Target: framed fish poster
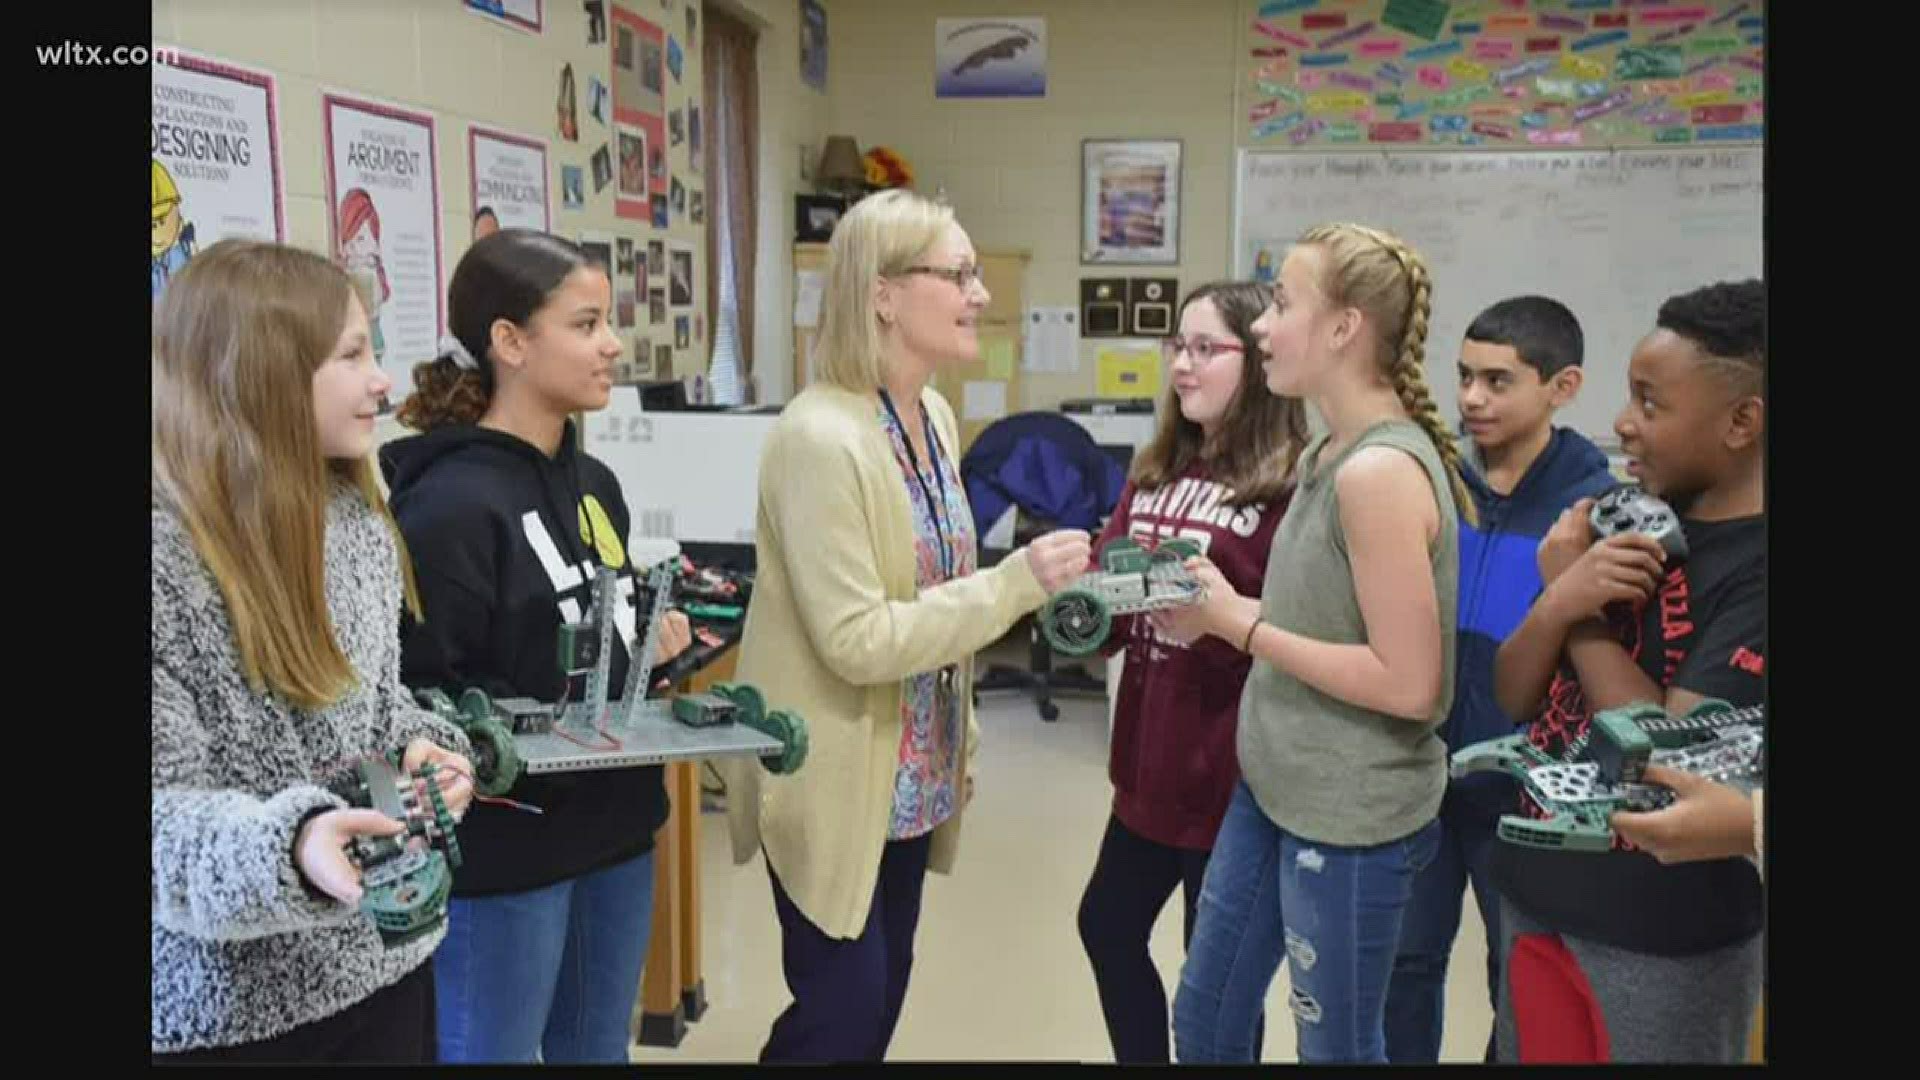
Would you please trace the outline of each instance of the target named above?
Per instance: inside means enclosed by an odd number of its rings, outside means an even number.
[[[1044,18],[940,18],[936,20],[936,98],[1038,98],[1046,96],[1046,22]]]

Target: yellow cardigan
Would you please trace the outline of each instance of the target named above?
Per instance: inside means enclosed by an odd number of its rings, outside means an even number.
[[[762,847],[788,895],[811,923],[833,938],[856,939],[864,928],[890,823],[902,725],[903,680],[956,662],[967,743],[957,790],[963,792],[979,737],[971,703],[973,656],[1046,598],[1025,558],[1009,558],[995,567],[922,591],[915,584],[914,534],[907,490],[881,419],[877,397],[815,383],[790,401],[767,439],[760,465],[756,531],[757,579],[744,630],[737,678],[761,689],[769,706],[803,715],[811,743],[805,765],[790,777],[767,774],[754,759],[725,759],[728,813],[735,862],[744,864]],[[929,866],[942,874],[952,871],[964,807],[933,833]],[[958,448],[955,418],[946,400],[929,388],[920,399],[948,453]]]

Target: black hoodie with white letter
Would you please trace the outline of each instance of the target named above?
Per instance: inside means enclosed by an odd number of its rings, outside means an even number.
[[[497,697],[528,697],[548,702],[583,694],[583,677],[568,685],[557,659],[559,627],[590,614],[592,576],[602,562],[619,571],[618,627],[610,683],[623,686],[629,660],[624,642],[635,637],[639,580],[625,553],[630,517],[616,477],[605,465],[579,450],[575,427],[569,422],[553,458],[516,436],[466,424],[390,442],[379,453],[392,507],[412,558],[425,619],[405,627],[401,677],[412,688],[441,687],[454,697],[474,685]],[[455,875],[455,895],[469,897],[529,890],[616,864],[649,850],[668,810],[661,767],[649,767],[523,777],[508,797],[541,808],[542,814],[476,802],[458,830],[465,860]]]

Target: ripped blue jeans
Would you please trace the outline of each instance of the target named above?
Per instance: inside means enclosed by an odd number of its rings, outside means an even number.
[[[1385,1063],[1384,1019],[1387,990],[1413,880],[1436,853],[1440,829],[1437,819],[1404,838],[1374,847],[1348,848],[1320,844],[1285,832],[1264,815],[1243,781],[1237,783],[1204,877],[1196,922],[1172,1012],[1177,1062],[1252,1062],[1256,1022],[1283,955],[1288,960],[1299,1060],[1303,1063]]]

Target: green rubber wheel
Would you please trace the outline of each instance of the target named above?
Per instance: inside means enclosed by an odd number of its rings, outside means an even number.
[[[432,712],[442,719],[458,724],[458,713],[452,700],[444,691],[438,688],[425,688],[414,691],[415,698],[420,706]]]
[[[460,697],[458,710],[462,727],[470,727],[480,725],[491,721],[493,716],[491,699],[484,690],[477,687],[469,687]]]
[[[777,760],[778,768],[770,771],[783,775],[794,773],[803,765],[808,753],[809,741],[806,724],[799,715],[782,710],[777,710],[769,716],[778,730],[784,750]]]
[[[512,733],[497,721],[489,719],[467,727],[466,733],[474,749],[475,787],[477,793],[491,797],[503,796],[516,784],[524,768],[524,763],[517,750]]]
[[[1137,559],[1147,554],[1138,542],[1129,535],[1121,534],[1110,539],[1094,553],[1094,566],[1101,572],[1109,572],[1109,556],[1122,557],[1131,553]]]
[[[1183,537],[1170,539],[1160,542],[1155,551],[1156,557],[1169,557],[1183,563],[1188,559],[1202,555],[1198,542]]]
[[[1069,588],[1055,595],[1042,610],[1040,620],[1043,633],[1051,645],[1061,653],[1071,656],[1085,656],[1098,650],[1108,637],[1111,627],[1111,615],[1106,603],[1088,589]]]
[[[713,692],[731,701],[739,708],[741,715],[737,721],[757,729],[761,728],[768,714],[765,698],[758,689],[750,684],[740,683],[718,683],[713,688]]]

